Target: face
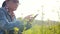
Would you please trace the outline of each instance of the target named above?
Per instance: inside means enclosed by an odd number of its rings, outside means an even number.
[[[9,0],[11,1],[7,1],[7,5],[9,9],[10,8],[13,12],[14,11],[17,9],[19,2],[18,0]]]

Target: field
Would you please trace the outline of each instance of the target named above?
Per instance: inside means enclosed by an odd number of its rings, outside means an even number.
[[[56,21],[43,21],[43,22],[42,21],[38,21],[38,20],[35,21],[34,22],[32,22],[32,27],[31,28],[25,31],[25,30],[22,32],[23,34],[60,34],[60,22],[56,22]],[[44,23],[43,23],[44,22]]]
[[[60,25],[56,25],[48,26],[48,27],[43,25],[43,26],[36,25],[34,26],[30,29],[26,31],[23,32],[23,34],[60,34]]]

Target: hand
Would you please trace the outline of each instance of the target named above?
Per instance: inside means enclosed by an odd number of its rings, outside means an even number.
[[[34,21],[33,20],[32,14],[27,16],[24,18],[24,19],[30,22]]]

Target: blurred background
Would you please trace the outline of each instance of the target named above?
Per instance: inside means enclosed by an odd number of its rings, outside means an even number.
[[[19,0],[20,3],[16,11],[14,12],[16,16],[16,18],[22,17],[23,18],[26,16],[31,14],[36,15],[34,14],[39,14],[36,18],[36,20],[42,20],[41,17],[42,19],[42,11],[43,13],[43,19],[45,21],[49,19],[49,20],[58,21],[59,21],[59,18],[58,13],[60,13],[60,0]],[[2,4],[4,0],[0,0],[0,8]]]
[[[14,13],[15,13],[16,18],[21,20],[26,16],[32,14],[32,16],[35,16],[37,14],[39,15],[37,16],[32,24],[33,27],[32,28],[28,30],[23,32],[23,34],[60,34],[60,0],[19,0],[20,3],[17,9]],[[4,0],[0,0],[0,8],[2,4]],[[49,26],[49,27],[48,28],[48,26]]]

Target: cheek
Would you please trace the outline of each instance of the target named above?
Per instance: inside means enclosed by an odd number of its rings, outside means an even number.
[[[9,6],[11,9],[15,7],[13,6],[15,5],[11,4]]]
[[[15,9],[16,6],[12,4],[11,7],[13,9]]]
[[[18,6],[18,5],[11,3],[10,6],[11,9],[16,10]]]
[[[16,10],[17,8],[16,4],[15,6],[14,4],[12,7],[13,10]]]
[[[19,6],[13,4],[14,5],[11,7],[16,8]]]

